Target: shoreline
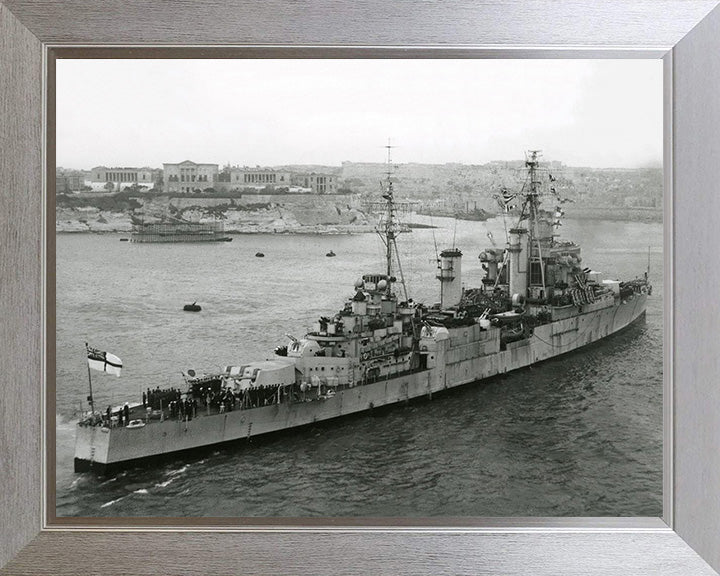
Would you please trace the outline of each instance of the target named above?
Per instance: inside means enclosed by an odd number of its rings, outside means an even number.
[[[227,235],[269,234],[280,235],[333,235],[362,234],[375,232],[375,225],[366,223],[360,224],[320,224],[285,226],[276,221],[274,226],[268,224],[264,225],[247,225],[245,230],[236,224],[224,230]],[[580,211],[564,218],[570,221],[579,221],[596,220],[614,222],[654,223],[663,224],[663,210],[657,209],[622,211],[594,208]],[[56,222],[55,234],[132,234],[132,226],[129,221],[112,218],[113,222],[97,222],[78,220],[66,220],[62,223]],[[413,222],[408,222],[407,226],[411,229],[423,229],[440,228],[435,225]]]
[[[132,233],[134,220],[140,215],[170,214],[191,222],[217,220],[224,221],[224,234],[298,234],[327,235],[368,233],[376,230],[375,215],[355,197],[344,202],[316,196],[298,198],[259,196],[252,198],[250,204],[246,200],[218,198],[174,198],[160,196],[152,198],[134,199],[137,206],[117,198],[111,203],[85,201],[84,205],[56,205],[56,233]],[[600,220],[612,222],[663,222],[663,209],[651,207],[611,207],[576,204],[568,208],[567,220]],[[418,212],[406,214],[404,225],[411,229],[437,228],[431,217]],[[481,220],[457,219],[463,222],[483,222],[500,219],[500,214]],[[456,219],[449,215],[435,217],[447,221]]]
[[[356,229],[341,229],[319,230],[283,230],[279,231],[267,230],[251,230],[247,231],[231,230],[225,230],[222,234],[230,236],[257,235],[283,235],[287,236],[296,235],[330,235],[335,236],[374,233],[375,229],[370,226],[359,227]],[[55,231],[56,235],[76,235],[80,234],[103,235],[132,235],[132,231],[124,229],[106,229],[102,230],[92,229],[64,229],[57,227]]]

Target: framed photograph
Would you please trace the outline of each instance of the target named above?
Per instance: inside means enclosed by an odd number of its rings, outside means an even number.
[[[49,123],[55,126],[55,236],[47,238],[56,268],[48,283],[56,336],[55,377],[48,383],[48,425],[55,433],[55,468],[48,468],[50,522],[66,526],[100,517],[114,525],[138,516],[205,523],[258,521],[287,524],[290,518],[376,523],[382,517],[422,524],[424,518],[660,516],[662,512],[663,216],[662,60],[654,59],[242,59],[97,59],[68,59],[55,50],[55,106],[49,106]],[[167,90],[179,78],[214,78],[214,86]],[[108,90],[107,77],[134,79]],[[543,143],[543,149],[522,149],[527,138]],[[389,127],[404,138],[383,139]],[[232,155],[231,163],[205,162]]]
[[[698,144],[697,133],[711,143],[720,112],[703,98],[720,74],[708,54],[719,21],[713,3],[693,2],[692,9],[629,41],[643,2],[618,6],[611,19],[629,26],[622,32],[595,32],[589,48],[462,48],[469,28],[436,28],[434,37],[455,47],[422,47],[411,35],[406,48],[360,47],[352,34],[330,47],[315,47],[312,27],[283,47],[253,46],[255,28],[231,42],[221,26],[211,38],[216,47],[167,47],[173,37],[140,24],[135,39],[167,46],[112,47],[107,26],[91,46],[56,31],[21,1],[0,5],[3,39],[9,38],[6,135],[8,188],[21,191],[7,197],[8,297],[7,348],[10,381],[2,444],[9,530],[0,559],[12,570],[72,572],[89,550],[100,562],[136,552],[148,562],[143,572],[181,571],[200,551],[215,558],[201,572],[343,572],[351,561],[359,572],[474,571],[520,574],[529,561],[550,573],[707,573],[718,567],[714,483],[720,472],[712,447],[717,417],[702,407],[712,404],[713,340],[698,333],[712,328],[695,297],[710,289],[714,271],[689,288],[677,279],[693,273],[694,246],[712,239],[711,211],[691,210],[682,190],[708,190],[714,147]],[[590,360],[570,354],[582,371],[550,359],[573,349],[579,333],[588,343],[624,328],[624,342]],[[522,124],[545,148],[513,155],[502,146],[518,146],[518,136],[503,135],[473,160],[471,129],[524,135]],[[236,280],[217,273],[228,259],[246,274],[238,289],[260,300],[239,311],[216,289]],[[512,371],[547,360],[523,379],[552,380],[567,397],[532,399]],[[257,437],[266,432],[286,435],[255,446],[257,469],[237,450],[206,451],[208,445]],[[382,96],[395,109],[394,130],[413,136],[378,143],[371,154],[361,153],[382,130]],[[464,383],[462,363],[492,379],[481,397],[445,390]],[[634,191],[614,198],[634,222],[607,225],[603,193],[620,187]],[[472,403],[492,406],[493,385],[533,410],[476,410]],[[433,433],[431,419],[403,417],[439,405],[458,428]],[[479,418],[508,433],[503,448],[465,430]],[[439,283],[437,304],[420,288],[421,302],[408,296],[411,271]],[[480,230],[488,243],[478,262],[462,266],[462,242],[476,237]],[[523,14],[521,46],[542,45],[553,36],[527,27],[533,14]],[[482,365],[468,351],[496,337],[497,359]],[[276,82],[224,83],[223,77],[282,78],[294,90],[275,94]],[[504,44],[498,23],[479,35],[480,45]],[[302,259],[304,269],[289,287],[273,281]],[[486,494],[477,489],[477,459],[494,461],[500,470],[482,468]],[[280,124],[297,137],[285,150],[272,133]],[[495,126],[477,124],[475,108],[495,110]],[[244,126],[246,148],[221,129],[232,124]],[[566,423],[567,412],[551,410],[572,401],[583,417]],[[235,347],[218,345],[219,324],[239,342]],[[577,139],[557,127],[570,109]],[[336,428],[321,421],[369,409]],[[225,254],[217,261],[193,252],[199,245]],[[365,425],[385,446],[360,443]],[[480,207],[465,182],[486,187]],[[163,94],[152,85],[177,86],[192,78],[186,89]],[[454,469],[455,489],[432,471]],[[362,43],[377,46],[389,31],[384,27]],[[322,143],[331,125],[349,136]],[[594,404],[605,421],[587,430]],[[348,269],[358,263],[371,268],[379,254],[382,271]],[[572,223],[571,204],[592,220]],[[170,561],[158,551],[180,546],[183,551]],[[706,62],[708,71],[697,88],[697,62]],[[581,23],[563,39],[569,45],[587,25]],[[411,249],[401,247],[404,228],[412,229]],[[112,148],[119,159],[92,161]],[[522,94],[520,124],[511,112]],[[565,241],[569,227],[584,248]],[[276,342],[267,323],[288,335]],[[106,235],[54,234],[82,229]],[[409,406],[378,415],[385,404]],[[140,118],[147,128],[122,131]],[[367,121],[346,122],[359,109]],[[402,436],[416,452],[398,448]],[[378,237],[381,250],[362,244]],[[535,89],[523,95],[520,78]],[[589,255],[609,272],[602,277]],[[64,568],[46,561],[59,554]]]

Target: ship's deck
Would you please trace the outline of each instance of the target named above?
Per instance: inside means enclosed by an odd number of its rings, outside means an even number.
[[[162,411],[152,409],[148,413],[148,407],[140,403],[129,405],[129,417],[127,423],[123,417],[123,426],[127,426],[128,422],[141,420],[145,425],[151,425],[167,420],[172,419],[181,421],[185,419],[184,415],[179,415],[171,416],[170,408],[164,407]],[[191,418],[215,415],[226,412],[232,411],[232,408],[223,410],[218,406],[205,406],[200,404]],[[102,420],[103,426],[110,428],[115,428],[120,426],[117,412],[121,410],[122,406],[111,408],[112,415],[109,423],[105,412],[102,413]],[[242,409],[236,404],[234,410]]]
[[[184,415],[177,414],[172,416],[169,407],[163,407],[163,411],[151,409],[148,413],[148,407],[139,402],[134,404],[128,404],[129,414],[128,422],[123,419],[123,427],[134,421],[141,421],[145,425],[152,425],[171,419],[181,421],[185,419]],[[222,408],[215,404],[206,405],[202,402],[198,402],[197,408],[191,418],[199,418],[234,411],[245,411],[252,410],[271,404],[261,404],[243,408],[240,401],[237,401],[234,408],[230,407]],[[354,385],[361,386],[373,384],[377,382],[408,375],[428,370],[426,367],[413,369],[366,379]],[[117,414],[124,406],[115,406],[110,409],[112,415],[109,422],[105,411],[97,412],[102,418],[102,425],[109,428],[116,428],[120,426]],[[311,397],[315,392],[308,393],[307,399],[291,400],[283,398],[282,403],[307,402],[321,400],[323,396]],[[339,392],[349,388],[346,386],[340,386],[335,390]]]

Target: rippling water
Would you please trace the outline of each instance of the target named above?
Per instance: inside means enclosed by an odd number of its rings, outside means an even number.
[[[646,270],[649,246],[653,291],[645,320],[600,343],[532,367],[405,406],[353,417],[229,449],[213,449],[154,467],[132,469],[107,478],[73,473],[74,423],[88,388],[84,341],[122,357],[124,366],[122,378],[93,373],[94,395],[99,406],[135,399],[149,386],[182,386],[181,370],[215,370],[221,366],[270,357],[287,332],[300,337],[318,317],[339,310],[360,274],[383,269],[383,246],[373,234],[330,236],[242,235],[218,245],[142,245],[119,242],[120,235],[57,235],[56,511],[58,516],[230,516],[234,517],[383,516],[659,516],[662,512],[662,226],[658,224],[565,221],[562,235],[583,244],[584,265],[626,279]],[[479,286],[482,271],[477,257],[491,231],[496,239],[504,238],[503,221],[469,222],[435,219],[436,230],[416,229],[398,239],[410,296],[430,304],[439,299],[434,252],[455,244],[463,250],[463,276],[466,287]],[[200,314],[182,313],[182,305],[197,300],[204,308]],[[338,257],[324,257],[332,248]]]

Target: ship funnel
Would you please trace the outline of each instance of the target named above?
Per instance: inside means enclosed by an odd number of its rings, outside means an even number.
[[[526,297],[528,283],[528,256],[527,252],[528,236],[527,238],[528,231],[523,228],[514,228],[509,231],[509,244],[508,248],[509,254],[509,292],[511,295],[518,294]]]
[[[462,254],[460,250],[455,248],[443,250],[440,254],[439,271],[437,277],[441,283],[441,305],[442,309],[447,309],[460,304],[462,296],[461,271],[461,262]]]

